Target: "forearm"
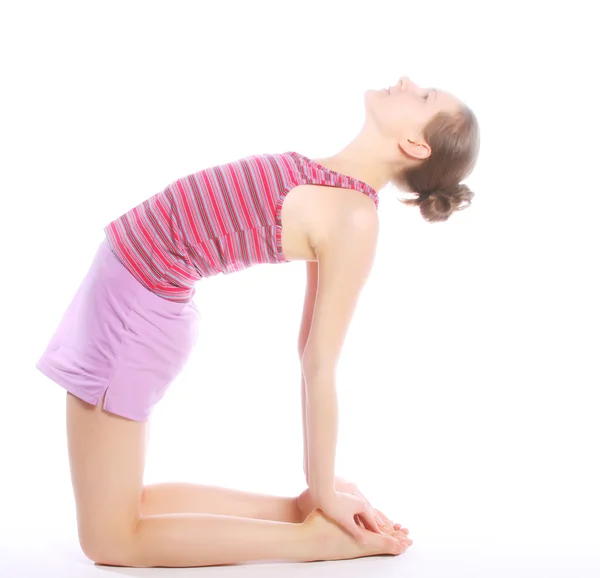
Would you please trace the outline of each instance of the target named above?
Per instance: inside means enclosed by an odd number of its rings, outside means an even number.
[[[303,467],[307,486],[309,482],[309,466],[308,451],[309,451],[308,444],[307,423],[307,419],[306,402],[307,404],[306,385],[304,375],[301,375],[301,393],[302,415],[303,443]]]
[[[306,399],[305,414],[306,431],[308,452],[307,466],[308,470],[308,486],[314,498],[318,499],[334,491],[335,473],[335,459],[338,429],[338,406],[334,375],[333,371],[305,377],[306,383],[305,391]]]
[[[306,289],[304,299],[304,304],[298,339],[298,353],[301,368],[305,350],[310,332],[313,318],[314,307],[318,283],[318,262],[306,261]],[[304,372],[301,370],[301,388],[302,416],[304,451],[304,471],[307,484],[308,484],[308,445],[306,415],[306,398]]]

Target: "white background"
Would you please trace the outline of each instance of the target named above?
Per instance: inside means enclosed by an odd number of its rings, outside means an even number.
[[[450,90],[472,107],[480,120],[482,141],[479,165],[466,183],[477,193],[472,207],[443,224],[427,224],[414,209],[399,205],[391,188],[381,192],[381,235],[376,261],[347,338],[338,373],[340,416],[337,473],[355,481],[374,505],[409,529],[415,545],[402,557],[321,564],[179,570],[191,575],[281,575],[292,570],[312,575],[579,577],[599,575],[600,559],[598,445],[599,237],[597,34],[588,2],[460,2],[192,1],[3,2],[0,13],[1,99],[2,402],[0,406],[0,576],[90,576],[109,571],[128,575],[170,575],[174,571],[96,568],[82,555],[77,540],[65,440],[65,393],[33,368],[87,270],[108,223],[181,176],[252,154],[297,151],[315,159],[337,153],[358,132],[364,119],[364,90],[387,87],[405,74],[419,84]],[[195,300],[202,314],[201,338],[191,360],[154,412],[145,482],[190,481],[293,496],[304,488],[297,337],[304,293],[305,264],[296,262],[280,266],[266,265],[200,281]]]

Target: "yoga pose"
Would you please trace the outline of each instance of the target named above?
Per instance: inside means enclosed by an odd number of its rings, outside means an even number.
[[[95,563],[136,567],[190,567],[272,560],[307,561],[344,559],[383,554],[400,555],[411,543],[408,531],[376,511],[355,486],[335,476],[334,468],[338,421],[335,374],[339,355],[359,296],[372,266],[378,233],[378,192],[389,183],[414,196],[401,201],[417,207],[428,222],[446,221],[454,211],[468,207],[474,194],[461,182],[472,170],[479,151],[478,121],[468,107],[447,91],[421,88],[404,76],[392,88],[365,91],[365,121],[358,135],[336,155],[315,161],[295,152],[256,155],[184,176],[105,226],[105,236],[88,271],[36,367],[66,390],[67,437],[79,537],[83,553]],[[183,367],[197,339],[199,314],[193,300],[196,283],[204,277],[235,272],[256,264],[297,261],[306,261],[307,283],[297,349],[300,359],[306,489],[300,496],[286,498],[185,483],[143,485],[148,420],[152,410]]]

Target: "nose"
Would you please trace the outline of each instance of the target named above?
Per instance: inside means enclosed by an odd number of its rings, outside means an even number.
[[[415,91],[419,91],[420,89],[409,77],[405,76],[404,76],[399,79],[397,86],[402,90]]]

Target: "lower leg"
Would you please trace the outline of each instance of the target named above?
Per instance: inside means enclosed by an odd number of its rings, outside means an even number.
[[[122,544],[122,549],[108,550],[108,558],[95,560],[102,564],[141,567],[189,567],[236,564],[251,561],[279,560],[294,561],[310,560],[315,549],[315,539],[305,524],[298,524],[203,514],[182,514],[145,515],[141,518],[129,544]]]
[[[179,567],[235,564],[246,561],[269,560],[305,561],[339,559],[385,553],[399,553],[400,547],[394,538],[364,531],[371,545],[363,546],[338,526],[316,512],[301,524],[208,514],[180,513],[145,515],[141,512],[146,424],[126,419],[103,410],[101,401],[94,407],[69,394],[67,400],[67,433],[71,474],[76,502],[79,539],[84,553],[96,563],[123,566],[148,567]]]
[[[159,483],[145,486],[143,490],[141,510],[143,516],[178,513],[215,514],[231,516],[294,523],[301,523],[304,518],[297,506],[296,498],[274,496],[265,494],[246,492],[221,487],[186,483]]]
[[[398,555],[406,550],[407,545],[401,545],[399,541],[404,534],[398,531],[387,537],[361,529],[367,542],[363,545],[336,524],[327,520],[317,509],[301,524],[297,524],[200,514],[173,514],[149,516],[140,519],[136,529],[128,538],[109,539],[105,546],[93,559],[100,564],[134,567],[190,567],[237,564],[260,561],[282,561],[305,562],[321,560],[337,560],[376,555]]]

